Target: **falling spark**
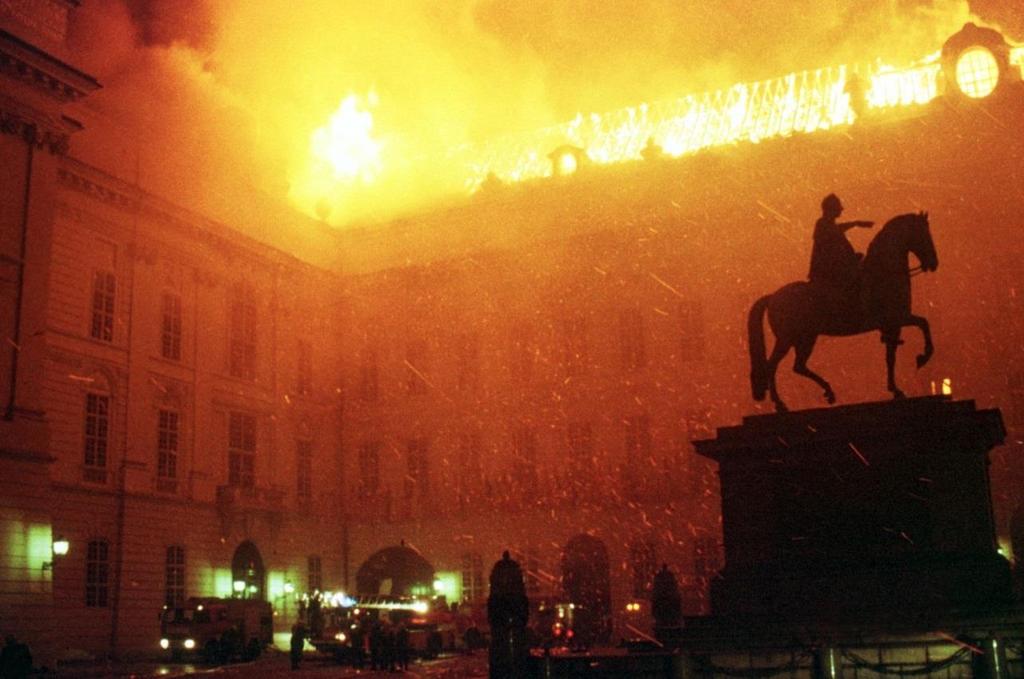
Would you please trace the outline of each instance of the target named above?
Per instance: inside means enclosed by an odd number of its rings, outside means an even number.
[[[681,299],[683,299],[683,295],[673,287],[652,272],[648,274],[651,278],[674,294]]]
[[[984,655],[984,651],[979,647],[963,641],[953,636],[946,632],[940,630],[936,632],[940,637],[949,641],[964,649],[968,649],[973,653],[977,655]]]
[[[83,376],[72,374],[67,375],[71,380],[79,382],[92,383],[96,380],[93,377]]]
[[[853,442],[848,442],[848,447],[852,450],[865,466],[870,466],[870,464],[866,457],[859,450],[854,444]]]

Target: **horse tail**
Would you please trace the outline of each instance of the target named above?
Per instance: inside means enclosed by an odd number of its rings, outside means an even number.
[[[750,309],[748,316],[748,339],[751,368],[750,376],[753,398],[757,401],[763,401],[769,388],[766,349],[763,322],[770,298],[770,296],[766,295],[757,300]]]

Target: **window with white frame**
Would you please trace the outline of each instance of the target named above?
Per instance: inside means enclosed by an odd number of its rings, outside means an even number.
[[[113,342],[115,303],[116,279],[114,272],[105,270],[96,270],[93,279],[90,334],[92,338],[107,342]]]
[[[89,481],[106,482],[107,460],[110,431],[110,397],[104,394],[92,393],[87,393],[85,399],[84,446],[85,479]]]
[[[182,325],[182,308],[180,295],[166,291],[162,296],[161,305],[161,356],[166,359],[177,361],[181,361]]]
[[[179,435],[179,414],[176,410],[160,409],[158,414],[157,459],[157,474],[160,479],[177,479],[177,470]]]
[[[247,285],[239,284],[233,287],[230,304],[229,325],[230,340],[229,371],[231,376],[249,380],[256,380],[257,308],[254,291]]]
[[[230,412],[229,417],[229,485],[252,490],[255,484],[256,426],[256,416],[238,412]]]

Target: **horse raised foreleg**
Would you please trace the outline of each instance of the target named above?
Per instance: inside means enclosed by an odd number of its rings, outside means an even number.
[[[767,360],[767,364],[766,368],[769,387],[769,395],[775,406],[777,412],[785,412],[789,410],[779,396],[776,385],[776,377],[778,365],[788,352],[792,345],[789,343],[777,337],[772,351]]]
[[[917,367],[920,368],[927,364],[934,352],[934,348],[928,320],[922,316],[910,315],[905,325],[918,327],[923,335],[924,345],[922,353],[917,355],[916,360]]]
[[[794,372],[799,375],[809,378],[824,389],[824,397],[829,404],[834,404],[836,400],[836,396],[829,382],[813,371],[808,368],[807,362],[813,350],[816,340],[816,336],[811,336],[808,338],[803,338],[795,344],[796,355],[793,367]]]
[[[895,379],[895,365],[897,348],[901,344],[900,337],[900,328],[898,327],[894,330],[883,330],[882,335],[882,340],[886,347],[887,388],[893,395],[893,399],[900,399],[905,398],[905,394],[897,387]]]

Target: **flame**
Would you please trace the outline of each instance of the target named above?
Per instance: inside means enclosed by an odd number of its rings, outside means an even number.
[[[291,184],[290,197],[300,205],[314,205],[319,217],[325,220],[329,211],[327,197],[347,193],[359,183],[372,184],[384,170],[381,156],[383,145],[374,135],[374,120],[371,110],[380,102],[375,92],[371,91],[365,96],[350,94],[344,98],[326,123],[310,133],[308,166]]]
[[[1009,60],[1011,64],[1016,65],[1020,70],[1022,79],[1024,79],[1024,45],[1011,48]]]
[[[511,183],[551,175],[552,169],[545,151],[566,142],[584,148],[590,160],[601,165],[640,159],[649,139],[661,147],[666,154],[675,157],[712,147],[825,130],[852,123],[857,116],[856,103],[851,101],[860,87],[868,110],[925,104],[937,96],[940,70],[938,51],[908,68],[897,68],[881,63],[865,67],[844,65],[794,73],[763,81],[737,84],[728,88],[599,114],[579,115],[571,121],[520,137],[509,137],[469,152],[476,156],[463,159],[469,169],[466,188],[473,191],[490,172]]]

